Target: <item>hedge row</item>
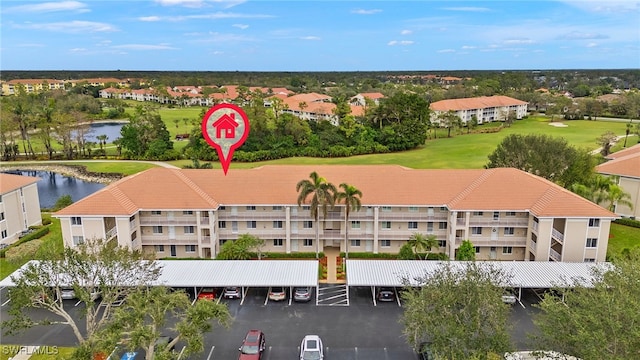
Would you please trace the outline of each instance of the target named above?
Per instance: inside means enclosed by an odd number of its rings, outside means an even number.
[[[33,227],[31,228],[36,230],[35,231],[23,237],[13,244],[8,247],[4,249],[0,250],[0,258],[5,258],[7,252],[10,248],[15,247],[32,240],[41,238],[42,237],[49,233],[49,227],[44,226],[39,228]]]
[[[398,254],[384,253],[379,253],[377,254],[365,252],[349,252],[349,259],[387,259],[394,260],[398,259]],[[428,253],[428,260],[449,260],[448,254],[440,253]],[[342,252],[341,251],[340,256],[344,258],[346,253]],[[420,258],[424,259],[425,254],[419,254]]]
[[[638,228],[640,228],[640,221],[628,218],[622,218],[614,221],[614,223],[616,223],[622,225]]]

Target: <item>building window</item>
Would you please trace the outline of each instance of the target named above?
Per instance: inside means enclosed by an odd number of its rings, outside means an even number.
[[[313,246],[313,239],[304,239],[303,246],[305,247],[309,247]]]
[[[418,223],[414,221],[410,221],[409,223],[408,221],[408,229],[417,229],[418,227]]]
[[[442,248],[446,247],[446,240],[438,240],[438,247]]]
[[[515,234],[515,228],[513,227],[505,227],[504,230],[504,235],[507,236],[511,236]]]
[[[391,240],[382,240],[380,241],[381,247],[390,247],[391,245]]]
[[[246,206],[246,210],[249,211],[254,211],[256,210],[256,206]]]
[[[471,230],[472,235],[482,235],[482,227],[472,227]]]
[[[499,212],[493,212],[493,220],[499,220]]]
[[[600,219],[591,218],[590,220],[589,218],[589,227],[599,227],[600,221]]]
[[[79,245],[84,243],[84,239],[83,236],[73,236],[72,240],[74,245]]]
[[[473,216],[483,216],[483,212],[481,211],[475,211],[471,214],[473,214]]]
[[[137,237],[137,231],[133,231],[131,235],[131,240],[134,241]]]
[[[308,211],[310,210],[310,206],[306,205],[304,205],[303,207],[302,205],[302,210],[304,211]]]
[[[185,245],[185,252],[188,253],[195,253],[196,251],[196,245]]]
[[[225,242],[229,241],[226,239],[220,239],[219,241],[219,245],[222,246]]]
[[[135,219],[135,215],[134,215],[130,217],[129,220],[131,222],[133,222]]]
[[[513,252],[513,248],[511,247],[502,247],[502,254],[512,254]]]
[[[510,211],[508,212],[506,212],[506,216],[512,216],[510,217],[516,216],[516,212]]]
[[[278,221],[273,221],[273,228],[279,229],[283,228],[283,221],[277,220]]]
[[[353,247],[360,247],[360,239],[354,239],[350,240],[350,245]]]
[[[440,206],[440,211],[444,212],[448,211],[447,207],[443,206],[441,208]]]
[[[193,211],[183,211],[183,215],[193,215]]]
[[[360,221],[351,221],[351,228],[354,229],[359,229],[361,228],[361,224]]]
[[[283,206],[274,206],[273,205],[272,210],[276,211],[280,211],[283,210]]]
[[[428,222],[427,225],[427,232],[429,233],[433,232],[433,222]]]
[[[187,234],[194,234],[195,232],[195,226],[184,226],[184,233]]]
[[[256,221],[247,221],[247,228],[253,229],[257,228],[257,225]]]
[[[153,226],[153,233],[156,234],[162,234],[163,232],[163,227],[161,226]]]
[[[440,222],[439,225],[439,229],[442,230],[446,230],[447,228],[447,222]]]
[[[4,239],[8,237],[8,233],[7,230],[2,230],[1,234],[1,238]]]
[[[157,211],[153,210],[155,211],[151,211],[151,215],[161,215],[161,211]]]
[[[71,221],[72,225],[82,225],[82,221],[81,217],[71,217]]]
[[[381,210],[387,212],[388,212],[392,211],[392,207],[390,206],[382,206]]]
[[[5,214],[4,212],[0,212],[0,221],[5,220]]]
[[[597,238],[587,238],[586,241],[586,247],[591,248],[596,248],[597,246]]]
[[[595,262],[595,258],[586,258],[585,257],[584,262],[590,263],[594,263]]]
[[[222,229],[226,228],[226,221],[218,221],[218,228]]]
[[[381,224],[381,228],[384,229],[391,229],[391,222],[389,221],[382,221]]]
[[[273,246],[276,247],[282,247],[283,245],[283,239],[273,239]]]
[[[162,252],[166,251],[164,249],[164,245],[155,245],[155,251],[158,252]]]
[[[236,221],[232,221],[232,231],[233,233],[237,233],[238,231],[238,222]]]
[[[226,209],[226,207],[224,206],[219,206],[218,209],[218,211],[225,211]]]
[[[308,229],[314,228],[313,227],[313,222],[311,221],[303,221],[303,228]]]
[[[478,246],[475,247],[475,252],[476,254],[480,253],[480,247]]]
[[[418,212],[419,210],[419,208],[417,207],[411,206],[413,207],[409,207],[408,210],[410,212]]]

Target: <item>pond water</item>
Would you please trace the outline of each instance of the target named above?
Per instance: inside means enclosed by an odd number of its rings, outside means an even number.
[[[70,195],[73,201],[75,202],[105,187],[105,184],[96,183],[84,181],[76,178],[59,174],[54,172],[44,171],[22,170],[5,171],[12,174],[27,176],[39,177],[40,179],[37,183],[40,205],[41,208],[52,208],[58,198],[64,195]]]
[[[107,143],[111,143],[114,140],[121,137],[120,131],[124,124],[124,123],[110,123],[94,123],[90,125],[90,130],[85,136],[86,141],[94,142],[98,142],[97,136],[103,135],[107,135]]]

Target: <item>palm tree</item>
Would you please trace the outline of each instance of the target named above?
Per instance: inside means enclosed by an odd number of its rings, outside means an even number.
[[[631,200],[631,196],[623,190],[618,184],[613,184],[609,186],[607,193],[606,199],[609,203],[608,209],[613,212],[616,205],[625,205],[631,209],[633,209],[633,203],[629,200]]]
[[[355,187],[345,183],[343,183],[338,186],[343,190],[336,193],[336,202],[344,201],[345,205],[345,255],[348,259],[349,243],[348,233],[349,225],[349,220],[350,210],[359,211],[361,207],[361,202],[362,192]]]
[[[413,233],[409,239],[408,242],[413,249],[414,253],[418,255],[421,250],[428,252],[425,256],[425,261],[428,257],[428,255],[433,247],[438,247],[438,241],[435,235],[426,235],[419,233]]]
[[[296,186],[296,190],[299,194],[297,200],[298,206],[306,202],[308,197],[310,196],[310,207],[311,217],[315,220],[316,226],[315,230],[316,236],[316,259],[319,255],[319,210],[322,208],[323,216],[326,217],[329,205],[333,207],[335,200],[336,187],[332,184],[327,182],[323,177],[320,177],[315,171],[310,174],[310,180],[305,179],[298,182]]]

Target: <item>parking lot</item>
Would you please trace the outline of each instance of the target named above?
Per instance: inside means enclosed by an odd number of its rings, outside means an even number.
[[[399,321],[403,308],[396,302],[379,302],[374,306],[370,287],[350,288],[350,306],[316,306],[313,300],[309,302],[266,301],[268,288],[248,288],[243,304],[239,299],[219,299],[227,305],[234,321],[229,330],[216,326],[212,332],[205,334],[205,351],[192,359],[232,359],[237,357],[240,344],[248,329],[261,329],[266,335],[266,349],[262,359],[297,359],[301,340],[306,334],[317,334],[323,339],[327,359],[417,359],[405,341]],[[18,336],[2,336],[3,344],[75,346],[75,338],[67,325],[36,327]],[[527,335],[534,329],[531,320],[531,301],[537,301],[536,295],[529,291],[524,291],[523,297],[525,308],[516,303],[513,307],[514,341],[518,349],[527,349]],[[8,317],[7,289],[1,289],[0,294],[2,319]],[[76,300],[65,300],[65,304],[76,317],[79,313],[83,304],[75,306]],[[35,317],[51,317],[49,312],[32,308]],[[193,289],[187,289],[193,299],[196,295]]]

